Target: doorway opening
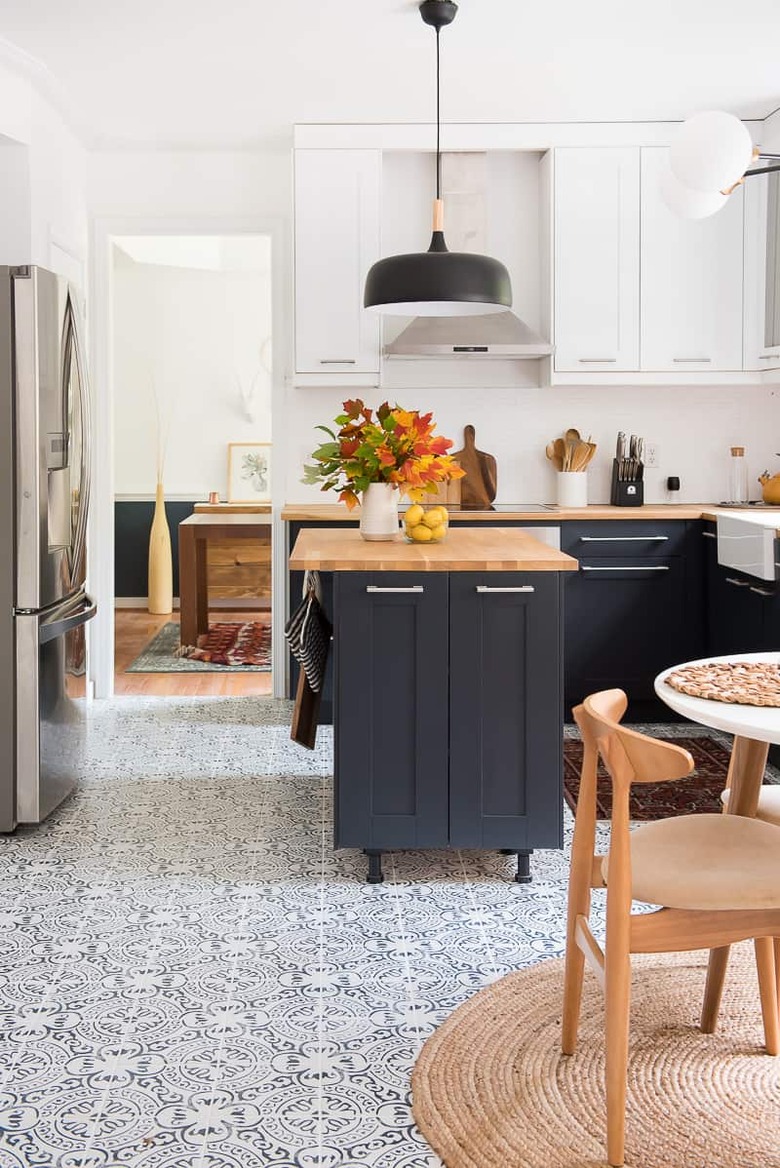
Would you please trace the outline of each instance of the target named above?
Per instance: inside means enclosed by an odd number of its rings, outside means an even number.
[[[271,695],[271,653],[272,557],[272,235],[114,235],[111,247],[111,317],[114,418],[115,652],[114,689],[117,694],[174,695]]]

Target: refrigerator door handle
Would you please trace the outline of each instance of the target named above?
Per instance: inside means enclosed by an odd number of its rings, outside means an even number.
[[[82,605],[76,611],[58,619],[47,621],[41,621],[39,633],[39,643],[43,644],[63,635],[93,618],[96,613],[97,607],[96,602],[86,595]]]
[[[78,508],[73,535],[71,569],[71,585],[77,588],[83,580],[86,549],[87,521],[91,488],[92,439],[91,432],[91,406],[86,364],[80,331],[80,324],[77,308],[69,290],[66,311],[66,342],[62,368],[63,392],[67,395],[70,376],[70,362],[75,359],[76,371],[80,399],[79,404],[82,441]]]

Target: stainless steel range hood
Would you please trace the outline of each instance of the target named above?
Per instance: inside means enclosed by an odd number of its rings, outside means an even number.
[[[539,336],[510,310],[478,316],[416,317],[384,350],[385,357],[398,359],[457,358],[482,359],[489,358],[512,359],[536,359],[553,353],[553,346]]]

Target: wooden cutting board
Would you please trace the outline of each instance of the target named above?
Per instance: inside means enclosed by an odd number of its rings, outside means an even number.
[[[459,480],[461,491],[461,506],[466,507],[489,507],[495,499],[497,491],[497,466],[495,457],[476,448],[475,437],[475,429],[473,425],[467,425],[464,429],[464,447],[452,454],[466,473],[465,477]]]

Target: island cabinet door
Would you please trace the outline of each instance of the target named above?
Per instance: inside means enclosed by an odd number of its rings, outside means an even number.
[[[448,591],[446,573],[376,573],[340,572],[334,573],[335,629],[335,759],[335,846],[385,849],[446,846],[448,842]]]
[[[519,849],[562,846],[562,659],[559,574],[555,573],[461,573],[450,575],[450,846]]]

